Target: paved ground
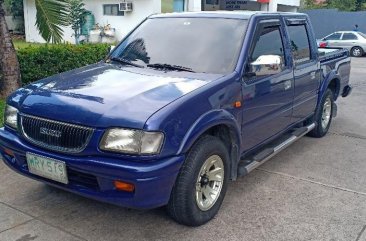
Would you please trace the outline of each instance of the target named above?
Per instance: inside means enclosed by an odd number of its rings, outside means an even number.
[[[199,228],[189,228],[178,225],[168,218],[163,209],[148,211],[130,210],[89,200],[33,181],[14,173],[0,162],[0,241],[63,240],[226,240],[291,240],[331,240],[366,241],[366,77],[366,59],[353,59],[352,70],[352,83],[355,89],[351,97],[339,101],[339,115],[335,120],[328,136],[322,139],[304,138],[257,170],[231,184],[219,215],[211,222]]]

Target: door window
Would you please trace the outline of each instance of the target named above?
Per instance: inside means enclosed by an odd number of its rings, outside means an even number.
[[[358,39],[356,35],[351,33],[344,33],[342,39],[343,40],[357,40]]]
[[[301,64],[307,62],[311,59],[310,42],[308,36],[307,30],[305,25],[290,25],[292,26],[288,26],[288,29],[290,40],[292,50],[295,64]]]
[[[324,40],[339,40],[341,37],[341,33],[335,33],[333,34],[332,34],[324,38]]]
[[[253,45],[249,60],[249,72],[254,74],[256,77],[265,76],[276,74],[282,72],[285,66],[285,61],[284,50],[280,26],[268,26],[268,23],[267,26],[263,25],[259,25],[256,35],[255,33],[254,45]]]

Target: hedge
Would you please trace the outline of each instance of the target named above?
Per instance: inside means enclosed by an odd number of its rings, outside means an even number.
[[[5,101],[0,99],[0,127],[4,126],[3,125],[4,107],[5,109]]]
[[[80,45],[61,44],[57,45],[53,45],[31,46],[18,50],[17,53],[20,64],[21,72],[21,76],[23,84],[27,84],[52,75],[70,70],[90,64],[95,63],[103,59],[107,54],[109,45],[105,44],[86,44]]]

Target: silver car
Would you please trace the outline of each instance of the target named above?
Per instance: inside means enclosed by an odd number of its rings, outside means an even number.
[[[366,52],[366,34],[362,33],[363,32],[351,31],[340,31],[331,34],[325,37],[320,40],[318,40],[318,44],[320,42],[326,42],[326,47],[330,47],[343,48],[350,50],[351,55],[355,57],[359,57],[363,56]]]

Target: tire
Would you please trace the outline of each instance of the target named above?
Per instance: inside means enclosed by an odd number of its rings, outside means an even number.
[[[334,101],[334,95],[332,91],[333,90],[328,89],[327,90],[321,101],[320,105],[318,107],[315,115],[313,120],[316,124],[316,126],[308,135],[312,137],[320,138],[326,135],[328,131],[331,124],[332,120]]]
[[[356,57],[362,57],[364,54],[364,50],[360,47],[353,47],[351,50],[351,56]]]
[[[218,212],[223,201],[227,188],[229,177],[229,155],[227,149],[222,141],[216,137],[207,135],[198,140],[190,150],[177,178],[175,185],[173,188],[167,208],[168,214],[178,223],[189,226],[199,226],[204,224],[213,219]],[[203,174],[205,170],[212,175]],[[205,194],[209,193],[210,198],[206,198]],[[217,194],[208,191],[208,187]],[[220,176],[222,181],[213,181],[212,179],[220,180]],[[212,165],[210,170],[211,163]]]

